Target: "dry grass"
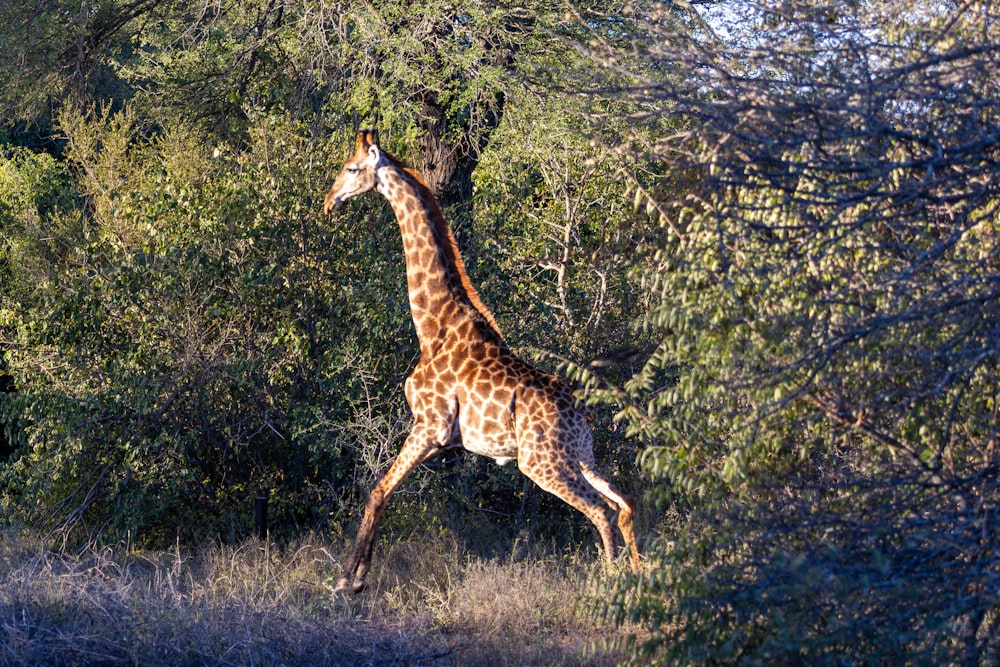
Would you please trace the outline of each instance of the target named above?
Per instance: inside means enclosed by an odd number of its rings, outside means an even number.
[[[344,599],[330,593],[338,571],[333,556],[344,552],[344,544],[330,545],[313,538],[281,549],[254,541],[237,548],[216,545],[191,556],[178,551],[155,553],[92,548],[79,555],[58,554],[22,537],[3,536],[0,546],[0,665],[413,665],[611,665],[619,656],[594,648],[615,631],[590,616],[580,602],[596,590],[597,566],[580,558],[561,563],[539,558],[498,562],[469,558],[451,538],[422,539],[385,545],[370,578],[374,586],[362,595]]]

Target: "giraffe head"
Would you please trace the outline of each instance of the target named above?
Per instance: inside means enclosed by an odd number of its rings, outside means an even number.
[[[345,164],[325,198],[323,210],[325,215],[338,209],[343,202],[352,197],[363,194],[375,188],[377,183],[376,170],[382,157],[382,152],[378,145],[377,132],[373,130],[363,130],[358,133],[356,149],[354,154]]]

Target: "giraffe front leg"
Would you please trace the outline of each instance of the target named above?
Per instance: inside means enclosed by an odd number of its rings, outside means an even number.
[[[378,525],[383,511],[392,492],[392,488],[387,491],[388,484],[384,484],[388,476],[388,472],[378,482],[370,493],[366,505],[363,519],[349,557],[344,567],[335,589],[337,593],[344,592],[359,593],[366,587],[365,576],[370,565],[372,551]]]
[[[365,578],[370,567],[373,548],[379,523],[383,512],[390,498],[395,491],[417,466],[438,454],[441,450],[435,441],[428,436],[428,430],[415,426],[396,459],[385,474],[379,480],[370,493],[367,501],[363,518],[353,547],[335,588],[336,593],[344,592],[359,593],[367,586]]]

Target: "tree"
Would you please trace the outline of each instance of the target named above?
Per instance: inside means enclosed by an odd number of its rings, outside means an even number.
[[[699,184],[680,197],[640,196],[660,218],[662,231],[640,270],[655,301],[645,321],[660,343],[640,374],[621,387],[605,387],[600,395],[646,444],[641,466],[688,515],[682,531],[665,534],[645,587],[619,594],[620,609],[652,622],[656,632],[641,648],[667,662],[845,661],[988,664],[998,656],[996,586],[1000,577],[993,512],[998,500],[997,411],[997,236],[1000,43],[998,17],[990,3],[848,2],[823,5],[789,0],[777,3],[727,2],[642,16],[657,41],[631,54],[596,39],[591,50],[617,91],[645,109],[632,120],[671,115],[686,130],[646,142],[634,135],[619,139],[619,150],[669,165],[668,175],[697,174]]]

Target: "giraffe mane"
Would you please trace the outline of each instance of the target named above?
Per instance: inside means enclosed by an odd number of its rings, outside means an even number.
[[[466,294],[474,309],[480,313],[498,337],[502,338],[499,328],[490,309],[484,304],[477,290],[469,278],[454,235],[437,200],[419,172],[414,169],[404,166],[393,156],[386,153],[387,157],[395,163],[412,181],[428,211],[436,235],[440,240],[446,261],[450,262],[458,274],[460,285]]]

